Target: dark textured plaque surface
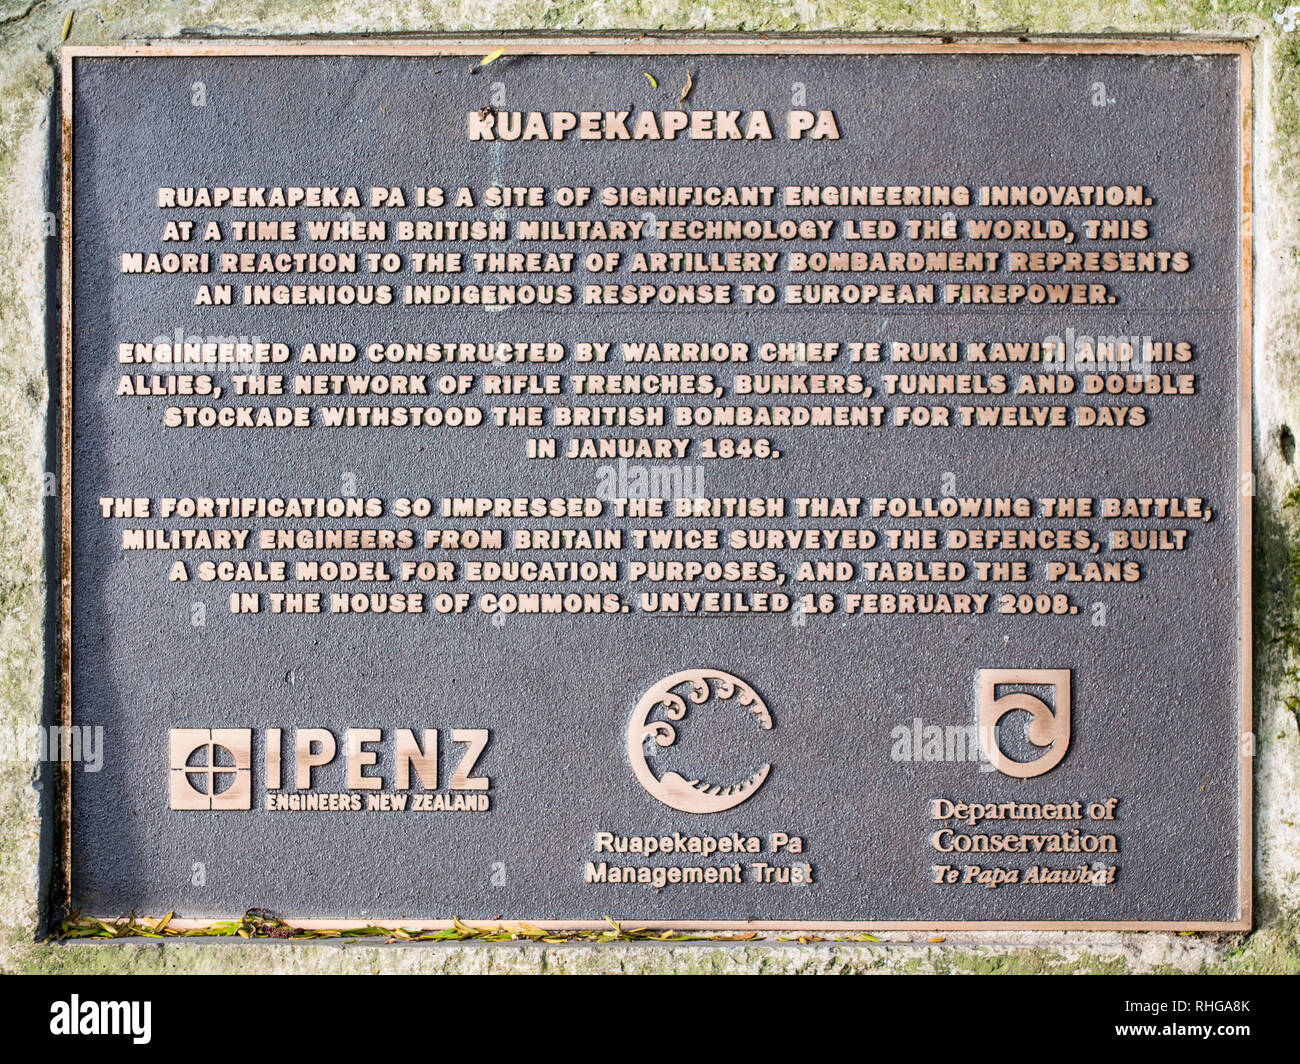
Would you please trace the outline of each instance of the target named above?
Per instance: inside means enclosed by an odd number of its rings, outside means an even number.
[[[224,917],[258,905],[290,917],[598,920],[606,913],[641,922],[1235,922],[1240,911],[1239,235],[1238,57],[1100,54],[514,56],[471,77],[466,56],[211,56],[82,58],[75,61],[72,612],[74,721],[106,728],[104,770],[73,773],[73,908]],[[295,345],[310,340],[842,340],[1039,338],[1074,332],[1186,339],[1196,345],[1197,396],[1150,404],[1156,419],[1142,430],[770,430],[780,461],[703,463],[708,496],[941,496],[946,473],[964,496],[1205,496],[1216,517],[1192,528],[1189,551],[1152,557],[1138,586],[1068,588],[1081,613],[1062,617],[809,617],[536,617],[336,617],[230,616],[222,584],[167,584],[171,554],[121,551],[121,525],[97,516],[100,496],[337,496],[348,473],[362,496],[595,496],[597,462],[526,462],[520,433],[481,430],[164,431],[160,399],[115,400],[115,344],[180,330],[190,334],[251,334]],[[157,185],[520,185],[1142,183],[1154,190],[1155,245],[1187,249],[1195,266],[1186,274],[1100,277],[1123,296],[1115,307],[650,309],[206,308],[189,305],[195,277],[165,283],[118,274],[120,251],[158,247]],[[343,731],[350,727],[441,729],[444,778],[458,758],[452,728],[489,728],[492,739],[476,770],[492,780],[488,813],[271,813],[264,810],[263,729],[285,728],[285,782],[292,783],[292,729],[311,726],[336,732],[341,756],[316,774],[316,790],[344,791]],[[1119,876],[1110,887],[935,886],[929,800],[1086,802],[1118,797]],[[503,82],[512,110],[672,109],[686,66],[695,72],[689,107],[764,109],[779,123],[799,82],[812,109],[834,109],[844,138],[824,143],[764,143],[468,144],[464,120]],[[1073,736],[1062,764],[1025,782],[964,762],[900,762],[890,757],[897,725],[974,723],[979,669],[1072,669]],[[774,767],[758,793],[734,810],[697,817],[659,804],[635,781],[623,745],[638,698],[664,676],[688,668],[722,669],[753,685],[776,724],[763,732],[741,713],[689,714],[655,769],[736,781],[766,761]],[[797,859],[816,870],[812,887],[583,885],[586,862],[716,864],[735,858],[597,856],[594,833],[802,836]],[[255,728],[251,811],[172,811],[167,788],[169,728]],[[939,210],[660,210],[660,216],[934,216]],[[781,281],[1008,281],[1002,276],[790,277]],[[512,527],[521,523],[385,519],[377,527]],[[1077,856],[1015,856],[980,864],[1074,866]],[[285,521],[135,522],[139,525],[260,528]],[[1082,220],[1087,207],[982,213]],[[751,247],[643,243],[637,250],[747,250]],[[908,527],[909,521],[803,522],[814,527]],[[539,526],[649,526],[607,517]],[[640,210],[593,208],[574,217],[639,217]],[[254,212],[175,211],[179,217],[254,217]],[[939,590],[853,583],[853,592]],[[976,831],[1047,831],[1038,825],[984,825]],[[1095,602],[1109,606],[1104,628],[1089,623]],[[208,280],[305,282],[308,278],[237,277]],[[193,603],[206,603],[206,626],[191,625]],[[722,528],[796,523],[717,520]],[[1116,102],[1093,106],[1095,82]],[[387,742],[377,772],[392,780]],[[1051,524],[1106,529],[1096,519]]]

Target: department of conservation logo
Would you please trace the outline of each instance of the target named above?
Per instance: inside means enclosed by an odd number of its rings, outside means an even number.
[[[755,717],[761,729],[772,730],[773,720],[764,702],[753,688],[739,678],[720,670],[692,669],[672,674],[651,687],[638,702],[627,729],[627,755],[637,780],[652,797],[674,809],[695,814],[716,813],[736,807],[757,793],[773,766],[765,764],[742,782],[727,785],[699,779],[689,781],[673,770],[656,777],[648,763],[644,746],[650,741],[663,748],[673,745],[678,737],[673,723],[684,719],[690,707],[701,707],[712,701],[718,709],[731,704]],[[650,719],[656,710],[662,710],[662,719]]]
[[[1022,779],[1032,778],[1050,771],[1065,757],[1071,738],[1071,671],[1067,669],[981,669],[978,675],[980,745],[993,767],[1006,775]],[[1029,714],[1026,736],[1034,748],[1043,748],[1030,760],[1014,760],[1005,755],[999,741],[998,730],[1001,719],[1014,711]],[[1051,689],[1055,705],[1051,707],[1040,698],[1022,690],[999,695],[998,688],[1003,687],[1039,686]]]

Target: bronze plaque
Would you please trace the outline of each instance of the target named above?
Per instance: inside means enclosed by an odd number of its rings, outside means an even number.
[[[102,757],[69,764],[65,886],[72,909],[207,921],[259,907],[298,922],[530,921],[541,925],[857,929],[988,927],[1225,929],[1249,927],[1250,706],[1249,52],[1210,42],[1048,45],[601,41],[146,46],[64,52],[64,722],[74,740],[102,729]]]

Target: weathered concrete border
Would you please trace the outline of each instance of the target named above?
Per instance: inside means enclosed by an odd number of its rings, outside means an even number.
[[[487,33],[505,36],[556,32],[659,31],[786,33],[1210,36],[1244,39],[1255,48],[1255,366],[1255,931],[1249,935],[950,933],[941,944],[890,933],[882,943],[614,944],[557,946],[479,943],[410,945],[254,943],[214,941],[48,944],[37,937],[45,919],[44,894],[52,849],[49,765],[0,761],[0,970],[47,972],[371,972],[590,971],[850,972],[1300,971],[1300,519],[1295,427],[1300,405],[1300,9],[1236,0],[1105,1],[1077,8],[1031,0],[799,1],[782,7],[724,0],[705,6],[674,0],[379,2],[218,0],[161,4],[114,0],[75,15],[68,41],[84,45],[193,36],[286,37],[356,33]],[[53,461],[50,395],[56,395],[57,234],[53,221],[57,176],[57,53],[70,7],[58,3],[0,1],[0,426],[0,728],[27,728],[50,718],[54,643],[50,639],[50,542],[56,499],[45,494]]]

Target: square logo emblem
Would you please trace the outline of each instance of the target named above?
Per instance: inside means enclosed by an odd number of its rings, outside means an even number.
[[[170,729],[170,808],[186,810],[247,810],[251,808],[251,729]]]

